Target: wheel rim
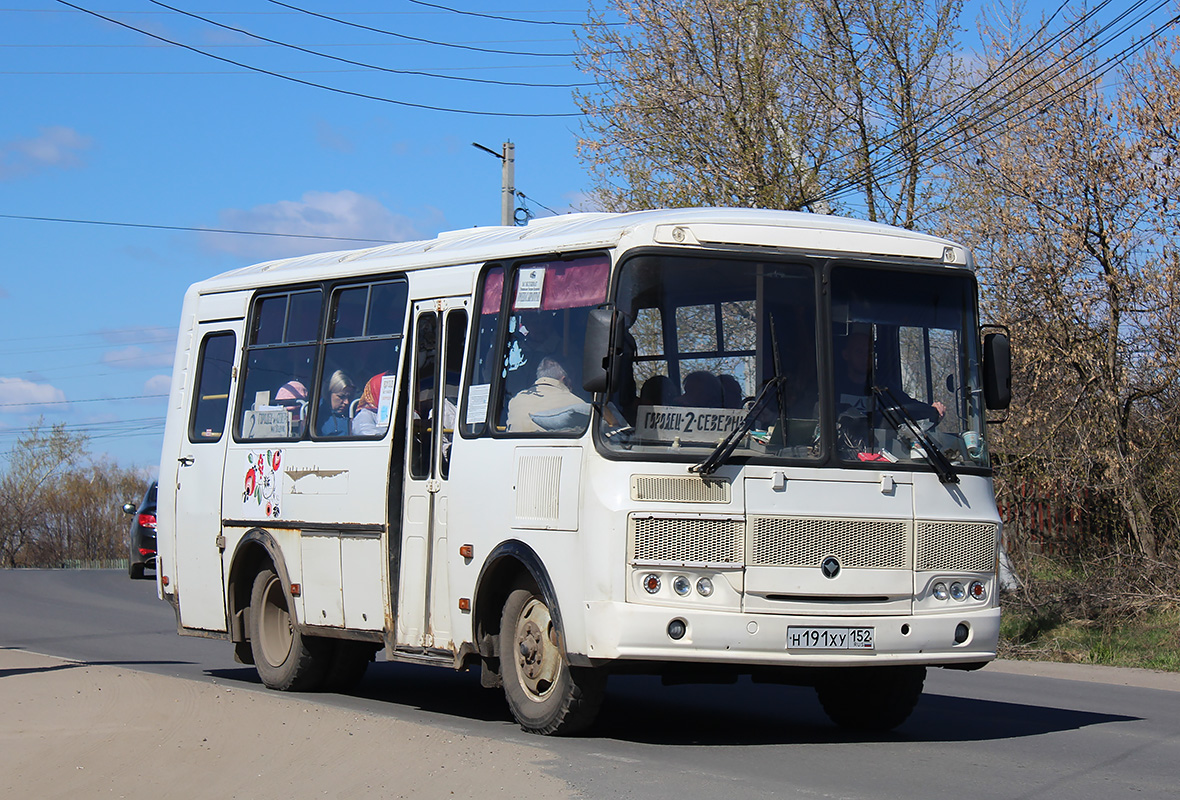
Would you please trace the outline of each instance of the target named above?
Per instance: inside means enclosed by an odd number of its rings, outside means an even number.
[[[532,598],[526,603],[517,620],[514,633],[513,650],[516,659],[518,680],[527,697],[536,702],[543,702],[555,689],[562,666],[560,649],[556,643],[555,629],[547,607],[540,599]]]
[[[274,576],[268,583],[263,594],[263,601],[259,610],[260,616],[258,630],[262,652],[267,662],[273,666],[278,666],[285,662],[291,650],[293,639],[293,629],[281,581]]]

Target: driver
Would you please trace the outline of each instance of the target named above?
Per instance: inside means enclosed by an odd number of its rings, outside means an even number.
[[[835,366],[835,392],[837,408],[840,414],[851,413],[865,416],[872,409],[872,344],[869,334],[862,332],[854,332],[847,336],[841,352],[841,362]],[[946,413],[946,405],[939,401],[928,404],[911,397],[899,388],[877,382],[878,386],[885,391],[885,399],[889,404],[898,403],[917,421],[930,421],[932,426],[937,424]]]

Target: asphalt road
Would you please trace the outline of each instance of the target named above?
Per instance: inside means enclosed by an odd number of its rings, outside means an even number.
[[[543,747],[552,756],[545,769],[586,798],[641,797],[645,800],[732,797],[851,798],[1103,798],[1180,798],[1180,691],[1124,685],[1121,671],[1072,671],[1073,679],[1016,674],[1005,668],[969,673],[931,670],[921,702],[910,719],[890,735],[870,739],[844,734],[829,723],[810,689],[741,683],[724,686],[662,686],[658,679],[612,676],[600,723],[591,736],[572,740],[524,735],[512,722],[500,693],[480,688],[477,674],[380,662],[373,665],[355,695],[315,695],[317,703],[428,725],[450,734],[471,734]],[[0,571],[0,646],[264,692],[253,669],[235,663],[228,643],[177,636],[171,607],[156,599],[153,582],[133,582],[118,571]],[[1158,683],[1180,687],[1170,678]]]

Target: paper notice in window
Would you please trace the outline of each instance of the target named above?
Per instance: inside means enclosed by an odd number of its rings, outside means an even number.
[[[472,425],[481,424],[486,421],[490,389],[490,384],[470,385],[467,401],[465,424]]]
[[[541,308],[542,293],[546,270],[542,267],[534,267],[520,270],[514,308],[516,309]]]
[[[393,403],[394,390],[396,385],[397,375],[386,375],[382,378],[378,409],[378,426],[382,431],[387,427],[391,414]]]

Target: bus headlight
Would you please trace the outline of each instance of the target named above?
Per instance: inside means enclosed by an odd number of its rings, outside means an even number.
[[[966,589],[961,582],[953,582],[950,587],[950,593],[953,599],[957,601],[961,601],[965,599],[967,595]]]
[[[708,577],[701,577],[696,584],[697,593],[703,597],[707,597],[711,596],[714,590],[713,582]]]
[[[691,582],[684,576],[677,576],[673,582],[673,589],[678,596],[687,596],[691,590]]]
[[[936,599],[941,601],[945,600],[949,597],[949,593],[946,584],[942,582],[937,582],[932,588],[932,594]]]

